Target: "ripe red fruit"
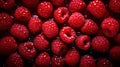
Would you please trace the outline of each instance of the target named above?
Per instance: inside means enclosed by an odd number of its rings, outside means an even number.
[[[117,33],[119,29],[119,24],[117,20],[111,17],[107,17],[109,18],[105,18],[102,23],[101,26],[103,32],[105,36],[110,37],[114,37]]]
[[[72,43],[75,39],[76,35],[76,31],[75,33],[74,29],[70,28],[72,27],[66,26],[64,27],[60,30],[60,31],[59,35],[62,41],[66,43]]]
[[[74,66],[79,62],[80,56],[78,51],[74,48],[73,48],[71,49],[67,52],[67,53],[65,57],[65,62],[70,66]]]
[[[29,10],[25,7],[21,6],[22,7],[18,7],[15,11],[14,15],[17,20],[22,21],[29,21],[30,17],[31,19],[31,14]]]
[[[18,50],[21,56],[28,60],[32,60],[36,55],[36,50],[32,42],[24,42],[26,43],[21,43],[18,48]]]
[[[120,44],[120,33],[119,33],[114,37],[114,41],[119,44]]]
[[[108,39],[103,36],[97,36],[93,38],[92,41],[92,47],[95,51],[103,53],[107,52],[109,50],[110,44],[108,40]]]
[[[13,22],[12,19],[12,17],[9,17],[11,16],[6,13],[0,13],[0,31],[6,30],[10,28]]]
[[[77,37],[75,41],[77,47],[82,50],[86,50],[85,51],[89,49],[90,47],[90,37],[86,35],[81,35]]]
[[[40,67],[49,67],[50,65],[50,57],[48,53],[46,52],[41,52],[43,53],[39,54],[35,61],[36,65]]]
[[[45,36],[49,38],[54,38],[58,33],[58,27],[56,23],[54,21],[50,20],[45,22],[42,24],[42,30]]]
[[[46,50],[48,48],[49,44],[49,43],[46,39],[44,35],[40,34],[35,37],[33,42],[36,49],[37,48],[39,50]]]
[[[58,6],[62,6],[64,4],[64,0],[51,0],[53,4],[53,5]]]
[[[38,15],[44,18],[47,18],[51,16],[53,9],[53,7],[51,3],[49,2],[43,1],[45,2],[41,2],[38,6],[38,10],[37,8]]]
[[[69,12],[67,8],[65,7],[61,7],[57,8],[54,12],[54,18],[57,22],[62,24],[66,22],[68,20],[69,16]]]
[[[107,12],[106,8],[104,4],[101,0],[96,0],[92,1],[88,4],[87,9],[95,18],[100,18],[104,17],[106,12]]]
[[[5,66],[6,64],[6,67],[24,67],[24,63],[22,58],[18,53],[14,53],[12,54],[7,58],[6,62]]]
[[[72,14],[69,18],[68,23],[70,27],[75,28],[79,28],[83,26],[85,22],[85,18],[84,17],[81,13],[76,12],[72,13]]]
[[[10,36],[6,36],[0,39],[0,54],[3,55],[8,55],[14,52],[17,48],[17,44],[14,38]]]
[[[90,55],[85,55],[81,58],[79,67],[96,67],[96,63],[94,58]]]
[[[86,19],[85,22],[85,23],[81,29],[81,30],[84,34],[93,35],[91,34],[96,34],[98,30],[98,26],[97,25],[94,21],[90,19]]]
[[[28,38],[29,36],[29,31],[28,30],[24,25],[20,24],[13,24],[10,30],[10,33],[15,37],[21,40],[24,40]]]
[[[28,27],[30,31],[30,32],[34,34],[39,32],[40,31],[42,27],[42,23],[41,19],[40,19],[37,17],[31,17],[30,21],[29,19]]]

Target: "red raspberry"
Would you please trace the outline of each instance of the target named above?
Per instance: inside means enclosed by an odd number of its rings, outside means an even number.
[[[58,27],[56,23],[54,21],[50,20],[45,22],[42,24],[42,30],[46,37],[51,38],[55,37],[58,33]]]
[[[67,53],[65,57],[65,62],[70,66],[74,66],[79,62],[80,56],[78,51],[74,48],[73,48],[71,49],[67,52]]]
[[[72,12],[76,12],[83,11],[83,10],[86,6],[86,5],[83,0],[71,0],[71,1],[68,6],[69,10]]]
[[[108,40],[108,39],[103,36],[97,36],[93,38],[92,41],[92,47],[95,51],[103,53],[107,52],[109,50],[110,44]]]
[[[17,48],[17,44],[14,38],[10,36],[6,36],[1,39],[0,40],[0,54],[4,55],[8,55],[14,52]]]
[[[39,54],[35,61],[36,65],[40,67],[49,67],[50,65],[50,57],[48,53],[44,52],[40,53],[42,54]]]
[[[12,54],[7,58],[6,63],[6,67],[24,67],[24,63],[22,58],[21,57],[18,53],[14,53]]]
[[[52,67],[64,67],[65,62],[63,58],[62,57],[54,56],[52,58]]]
[[[120,1],[118,0],[110,0],[109,3],[109,8],[113,11],[117,13],[120,13]]]
[[[11,27],[10,32],[14,37],[15,37],[21,40],[27,39],[29,36],[29,32],[27,28],[23,25],[19,24],[15,24]]]
[[[0,31],[3,30],[1,31],[9,29],[11,26],[13,22],[12,19],[12,17],[9,17],[11,16],[6,13],[0,13]]]
[[[44,36],[45,35],[40,34],[35,37],[33,42],[36,49],[37,48],[39,50],[46,50],[48,48],[49,44],[49,43]]]
[[[67,47],[66,46],[61,40],[57,39],[58,40],[54,40],[51,45],[51,49],[53,53],[60,56],[61,55],[65,54],[67,50]]]
[[[110,49],[110,53],[109,53],[112,60],[116,61],[120,61],[120,46],[115,46]]]
[[[89,49],[90,47],[90,37],[86,35],[81,35],[77,37],[75,41],[77,47],[82,50],[86,50],[85,51]]]
[[[60,31],[59,35],[63,42],[64,41],[66,43],[72,43],[75,39],[76,35],[76,31],[75,33],[74,29],[70,28],[72,27],[66,26],[64,27],[60,30]]]
[[[30,21],[29,19],[28,27],[30,31],[30,32],[34,34],[39,32],[40,31],[42,27],[42,23],[41,19],[40,19],[37,17],[31,17]]]
[[[97,63],[97,67],[112,67],[112,64],[108,59],[104,58],[100,58],[98,62]]]
[[[119,44],[120,44],[120,33],[118,33],[114,38],[115,42]]]
[[[69,16],[69,12],[67,8],[65,7],[60,7],[54,11],[54,17],[57,22],[62,24],[63,23],[64,23],[68,20]]]
[[[44,1],[46,2],[41,2],[38,6],[38,10],[37,11],[39,16],[44,17],[42,18],[47,18],[51,16],[53,9],[53,7],[51,3],[49,2]]]
[[[27,21],[31,18],[31,14],[30,11],[26,8],[22,6],[20,7],[18,7],[15,11],[14,15],[17,20],[22,21]]]
[[[92,20],[91,19],[87,19],[86,21],[85,19],[85,23],[81,29],[81,30],[84,34],[93,35],[91,34],[96,34],[98,30],[98,27],[96,23]]]
[[[34,46],[32,42],[24,42],[26,43],[21,43],[18,48],[18,50],[21,56],[22,56],[26,59],[28,60],[32,60],[36,55],[36,51]]]
[[[90,55],[85,55],[81,58],[79,67],[96,67],[96,63],[94,58]]]
[[[64,4],[64,0],[51,0],[53,4],[53,5],[58,6],[62,6]]]
[[[88,4],[87,9],[93,16],[97,18],[101,18],[105,16],[105,14],[107,11],[105,6],[103,2],[99,0],[95,0],[93,1],[92,1]]]
[[[105,36],[110,37],[114,37],[117,33],[119,29],[119,24],[117,20],[111,17],[107,18],[105,18],[102,23],[101,26],[102,29]]]
[[[69,18],[68,23],[72,28],[79,28],[83,26],[85,22],[85,18],[84,17],[81,13],[75,12],[73,13],[72,14]]]

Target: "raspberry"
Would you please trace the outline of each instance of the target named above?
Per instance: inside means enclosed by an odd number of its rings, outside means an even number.
[[[114,41],[119,44],[120,44],[120,33],[119,33],[114,37]]]
[[[64,4],[64,0],[51,0],[53,4],[53,5],[58,6],[62,6]]]
[[[85,51],[89,49],[90,47],[90,37],[86,35],[81,35],[77,37],[75,41],[77,47],[82,50],[86,50]]]
[[[39,50],[46,50],[48,48],[49,44],[49,43],[44,36],[45,35],[40,34],[35,37],[33,42],[36,49],[37,48]]]
[[[39,32],[40,31],[42,27],[42,23],[41,19],[40,19],[37,17],[31,17],[30,21],[29,19],[28,27],[30,31],[30,32],[34,34]]]
[[[107,17],[109,18],[105,18],[102,23],[101,26],[102,29],[105,36],[110,37],[114,37],[117,33],[119,29],[119,24],[117,20],[111,17]]]
[[[67,47],[66,46],[61,40],[57,39],[58,40],[54,40],[51,45],[51,49],[53,53],[60,56],[61,55],[65,54],[67,50]]]
[[[26,8],[22,6],[20,7],[18,7],[15,11],[14,15],[17,20],[22,21],[29,21],[30,17],[31,19],[31,14],[29,10]]]
[[[21,56],[22,56],[26,59],[28,60],[32,60],[36,55],[36,51],[34,46],[32,42],[24,42],[26,43],[21,43],[18,48],[18,50]]]
[[[113,12],[120,13],[120,1],[118,0],[110,0],[109,3],[109,7]]]
[[[62,57],[54,56],[52,58],[52,67],[64,67],[65,62],[63,58]]]
[[[71,1],[68,6],[69,10],[72,12],[76,12],[83,11],[86,6],[86,5],[83,0],[71,0]]]
[[[57,25],[54,21],[50,20],[45,22],[44,22],[42,26],[42,30],[46,37],[51,38],[55,37],[58,33],[58,26]]]
[[[21,57],[18,53],[14,53],[12,54],[7,58],[6,62],[6,66],[4,67],[24,67],[24,63],[22,58]]]
[[[11,26],[13,22],[12,18],[10,17],[11,16],[6,13],[0,13],[0,31],[3,30],[1,31],[9,29]]]
[[[81,29],[81,30],[84,34],[93,35],[91,34],[96,34],[98,30],[98,27],[96,23],[92,20],[91,19],[87,19],[86,21],[85,19],[85,23]]]
[[[68,20],[69,16],[69,12],[67,8],[65,7],[60,7],[54,11],[54,17],[57,22],[62,24],[66,22]]]
[[[24,25],[20,24],[16,24],[12,25],[12,26],[10,30],[10,33],[15,37],[21,40],[24,40],[28,38],[29,36],[29,31],[28,30]]]
[[[44,17],[42,18],[47,18],[51,16],[53,9],[53,7],[51,3],[49,2],[44,1],[46,2],[41,2],[38,6],[38,10],[37,11],[39,16]]]
[[[96,67],[96,63],[94,58],[90,55],[85,55],[81,58],[79,67]]]
[[[108,40],[108,39],[103,36],[97,36],[93,38],[92,41],[92,47],[95,51],[103,53],[107,52],[109,50],[110,44]]]
[[[42,54],[39,54],[35,61],[36,65],[40,67],[49,67],[50,65],[50,57],[48,53],[44,52],[40,53]]]
[[[112,67],[112,64],[108,59],[104,58],[100,58],[98,62],[97,63],[97,67]]]
[[[14,52],[17,48],[17,44],[14,38],[10,36],[6,36],[0,39],[0,54],[3,55],[8,55]]]
[[[87,9],[95,18],[100,18],[104,17],[106,12],[107,12],[106,8],[103,2],[99,0],[96,0],[92,1],[88,4]]]
[[[60,31],[59,35],[63,42],[68,43],[72,43],[75,39],[76,35],[76,31],[75,33],[74,29],[70,28],[72,27],[66,26],[64,27],[60,30]]]
[[[71,49],[67,52],[67,53],[65,57],[65,62],[70,66],[74,66],[79,62],[80,56],[78,51],[74,48],[73,48]]]
[[[79,28],[83,26],[85,22],[85,18],[84,17],[81,13],[76,12],[72,13],[72,14],[69,18],[68,23],[70,27],[75,28]]]

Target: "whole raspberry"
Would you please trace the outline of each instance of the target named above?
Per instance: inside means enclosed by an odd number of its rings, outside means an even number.
[[[68,7],[71,13],[72,12],[76,12],[83,11],[86,6],[85,2],[82,0],[71,0],[68,6]]]
[[[53,5],[58,6],[62,6],[64,4],[64,0],[51,0],[53,4]]]
[[[118,0],[109,0],[109,7],[113,12],[120,13],[120,1]]]
[[[50,20],[45,22],[42,24],[42,30],[46,37],[51,38],[55,37],[58,33],[58,27],[56,23],[54,21]]]
[[[120,33],[119,33],[114,37],[114,41],[119,44],[120,44]]]
[[[68,23],[70,27],[75,28],[79,28],[83,26],[85,22],[85,18],[84,17],[81,13],[76,12],[72,13],[72,14],[69,18]]]
[[[22,58],[18,53],[14,53],[12,54],[7,58],[6,62],[5,66],[6,65],[5,67],[24,67],[24,63]]]
[[[40,19],[37,17],[31,17],[30,21],[29,19],[28,27],[30,31],[30,32],[34,34],[39,32],[40,31],[42,27],[42,23],[41,19]]]
[[[86,35],[81,35],[77,37],[75,41],[77,47],[82,50],[86,50],[85,51],[89,49],[90,47],[90,37]]]
[[[50,65],[50,57],[48,53],[44,52],[40,53],[42,54],[39,54],[35,61],[36,65],[40,67],[49,67]]]
[[[51,45],[51,49],[53,53],[59,56],[64,55],[66,53],[67,49],[66,45],[60,40],[58,39],[56,40],[54,40]]]
[[[67,53],[65,57],[65,62],[70,66],[76,66],[76,64],[78,64],[80,57],[79,53],[75,48],[71,48],[73,49],[70,49]]]
[[[49,44],[49,43],[44,36],[45,35],[40,34],[35,37],[33,42],[36,49],[37,48],[39,50],[46,50],[48,48]]]
[[[30,17],[31,19],[31,14],[29,10],[25,7],[21,6],[22,7],[18,7],[15,11],[14,15],[17,20],[22,21],[29,21]]]
[[[100,58],[98,62],[97,63],[97,67],[112,67],[112,64],[108,59],[104,58]]]
[[[60,7],[54,11],[54,18],[57,22],[62,24],[66,22],[68,20],[69,16],[69,12],[67,8],[65,7]]]
[[[92,41],[92,48],[96,51],[102,53],[104,53],[108,51],[110,46],[110,44],[108,40],[108,39],[103,36],[97,36],[93,38]]]
[[[0,13],[0,31],[6,30],[10,28],[13,22],[12,19],[12,17],[6,13]]]
[[[94,21],[90,19],[86,19],[85,22],[85,23],[81,29],[81,30],[84,34],[93,35],[91,34],[96,34],[98,30],[98,26],[97,25]]]
[[[12,25],[12,26],[10,30],[10,33],[15,37],[21,40],[24,40],[28,38],[29,36],[29,31],[28,30],[24,25],[20,24],[16,24]]]
[[[104,17],[106,12],[107,12],[106,8],[104,4],[101,0],[96,0],[92,1],[88,4],[87,9],[95,18],[100,18]]]
[[[64,27],[60,30],[60,31],[59,35],[62,41],[66,43],[72,43],[75,39],[76,35],[76,31],[75,33],[74,29],[70,28],[72,27],[66,26]]]
[[[26,43],[21,43],[18,48],[18,50],[21,56],[28,60],[32,60],[36,55],[36,50],[32,42],[24,42]]]
[[[51,3],[49,2],[43,1],[45,2],[41,2],[38,6],[38,10],[37,8],[38,15],[44,18],[47,18],[51,16],[53,9],[53,7]]]
[[[17,44],[14,38],[10,36],[6,36],[0,39],[0,54],[3,55],[8,55],[14,52],[17,48]]]
[[[79,67],[96,67],[96,63],[94,58],[90,55],[85,55],[81,58]]]
[[[119,29],[119,24],[117,20],[111,17],[107,17],[109,18],[105,18],[102,23],[101,26],[102,29],[105,36],[110,37],[114,37],[117,33]]]
[[[54,56],[52,58],[52,67],[64,67],[65,62],[63,58],[62,57]]]

